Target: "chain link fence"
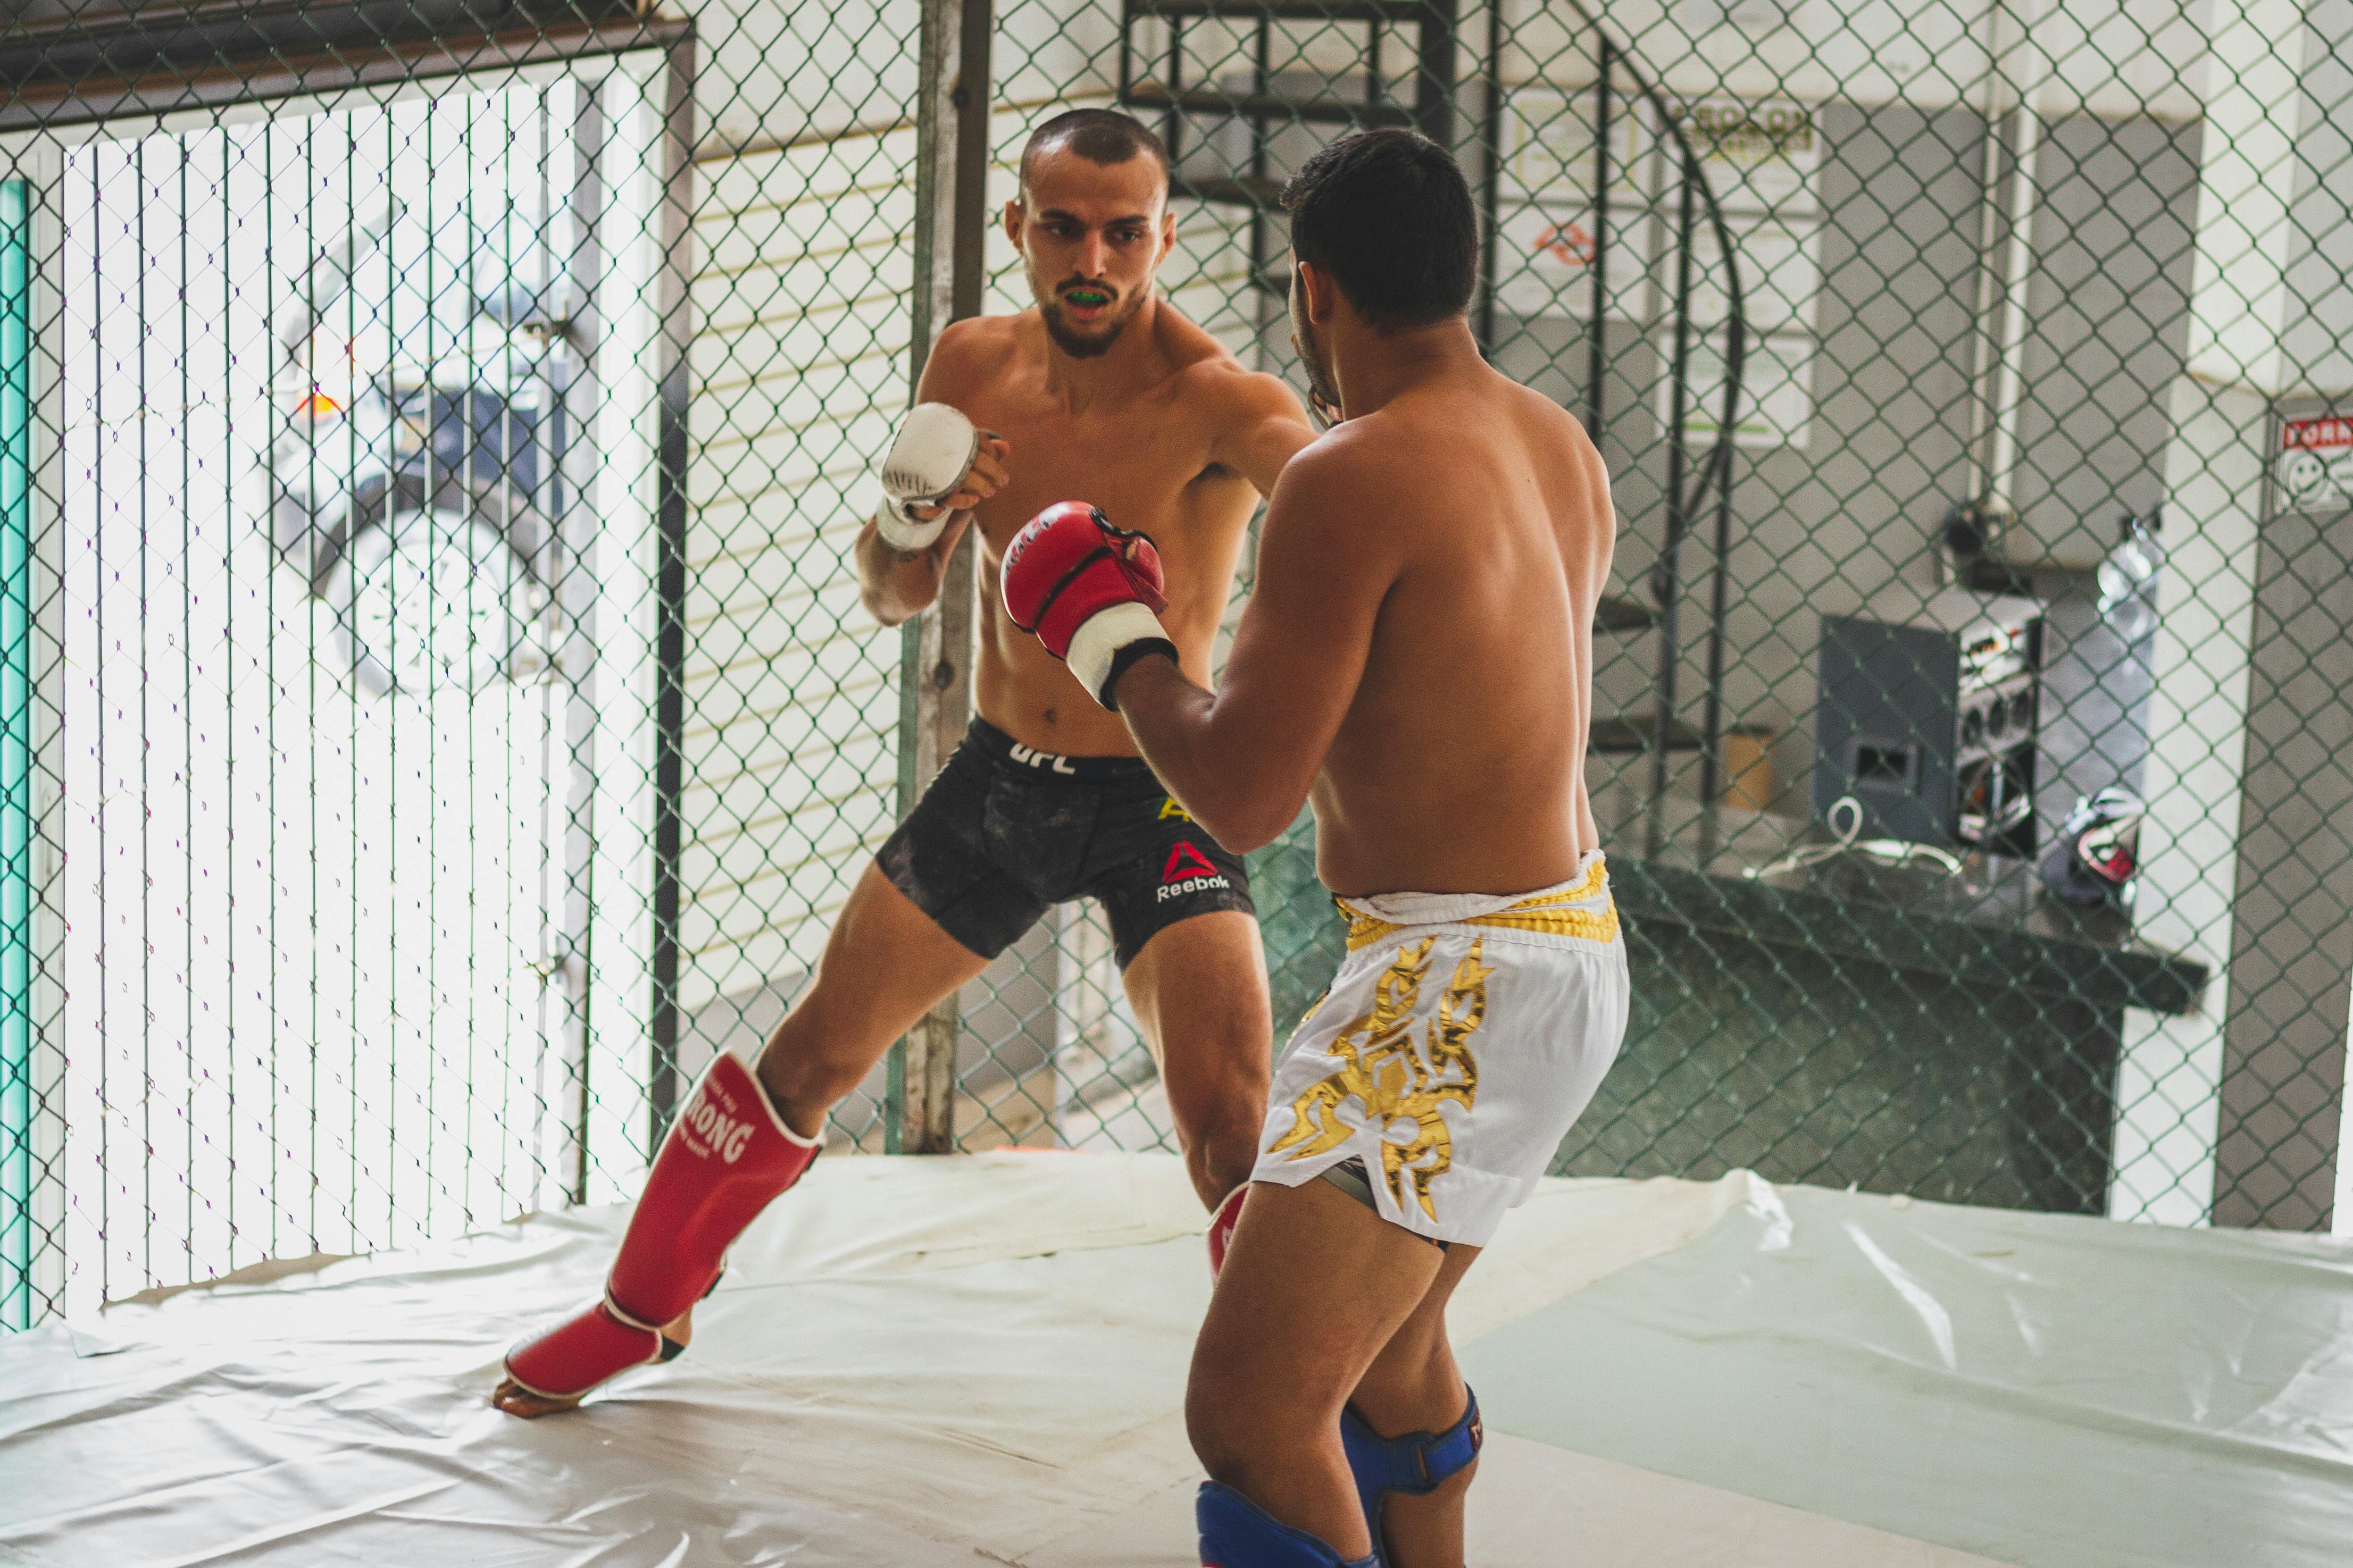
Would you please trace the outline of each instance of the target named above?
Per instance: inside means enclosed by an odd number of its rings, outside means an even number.
[[[1555,1164],[1564,1173],[1766,1176],[2131,1219],[2326,1230],[2337,1226],[2353,906],[2353,5],[1696,0],[1609,8],[1440,0],[918,0],[197,5],[62,0],[15,9],[0,41],[0,1321],[12,1326],[280,1258],[394,1247],[551,1205],[628,1199],[677,1096],[714,1051],[756,1047],[806,981],[849,887],[920,786],[944,722],[921,629],[880,629],[860,611],[848,555],[925,344],[953,312],[1029,303],[995,221],[1028,130],[1063,107],[1123,107],[1173,148],[1178,237],[1163,292],[1248,363],[1293,379],[1280,182],[1352,126],[1410,124],[1457,150],[1487,226],[1475,328],[1494,363],[1584,416],[1611,467],[1621,533],[1597,636],[1594,788],[1636,970],[1626,1052]],[[1058,909],[835,1112],[844,1147],[1174,1147],[1169,1116],[1097,910]],[[1342,947],[1305,822],[1251,861],[1280,1032],[1318,994]],[[923,1104],[914,1052],[953,1084]]]

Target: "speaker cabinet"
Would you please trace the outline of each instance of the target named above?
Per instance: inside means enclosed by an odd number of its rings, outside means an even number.
[[[1818,661],[1820,685],[1812,803],[1817,819],[1826,819],[1833,803],[1851,795],[1862,807],[1862,835],[2030,858],[2035,850],[2035,773],[2041,704],[2042,610],[2031,598],[1985,595],[1953,587],[1901,612],[1823,616]]]

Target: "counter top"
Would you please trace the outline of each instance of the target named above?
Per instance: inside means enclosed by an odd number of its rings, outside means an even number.
[[[1895,867],[1851,852],[1795,869],[1752,877],[1799,843],[1829,843],[1827,832],[1807,821],[1669,797],[1649,810],[1629,788],[1613,785],[1595,795],[1618,907],[1630,921],[1669,921],[1699,930],[1870,961],[1890,969],[1936,973],[1970,984],[2072,996],[2105,1010],[2129,1006],[2174,1015],[2190,1012],[2209,974],[2205,965],[2138,942],[2127,919],[2111,910],[2080,911],[2048,896],[2031,863],[2000,855],[1970,854],[1956,877],[1926,863]]]

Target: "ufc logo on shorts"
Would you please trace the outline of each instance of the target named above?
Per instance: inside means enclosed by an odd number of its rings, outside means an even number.
[[[1075,770],[1065,756],[1042,752],[1016,742],[1011,745],[1010,753],[1011,759],[1024,765],[1035,768],[1051,766],[1050,771],[1065,775],[1075,775]]]
[[[756,1129],[751,1120],[729,1116],[713,1104],[707,1094],[699,1097],[682,1119],[691,1132],[698,1133],[712,1152],[716,1153],[727,1163],[733,1164],[740,1159]]]

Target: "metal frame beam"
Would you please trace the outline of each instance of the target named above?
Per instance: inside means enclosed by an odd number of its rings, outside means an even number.
[[[913,340],[910,359],[910,400],[932,346],[947,322],[979,313],[986,279],[984,259],[989,160],[991,0],[924,0],[920,34]],[[936,604],[906,628],[902,664],[900,815],[902,818],[956,744],[969,721],[976,608],[976,537],[969,531],[949,559]],[[892,1049],[886,1082],[885,1147],[891,1152],[947,1152],[955,1150],[954,1101],[956,1048],[961,1031],[960,998],[951,994]]]
[[[260,37],[197,35],[200,50],[150,41],[136,49],[120,38],[94,43],[77,53],[64,39],[29,46],[41,68],[28,69],[25,47],[0,50],[0,131],[47,128],[373,87],[390,88],[433,78],[511,69],[544,61],[600,56],[673,44],[692,31],[688,21],[639,18],[627,4],[609,3],[588,6],[506,5],[492,17],[458,18],[452,30],[440,34],[383,23],[330,47],[301,16],[306,31],[273,48]]]

